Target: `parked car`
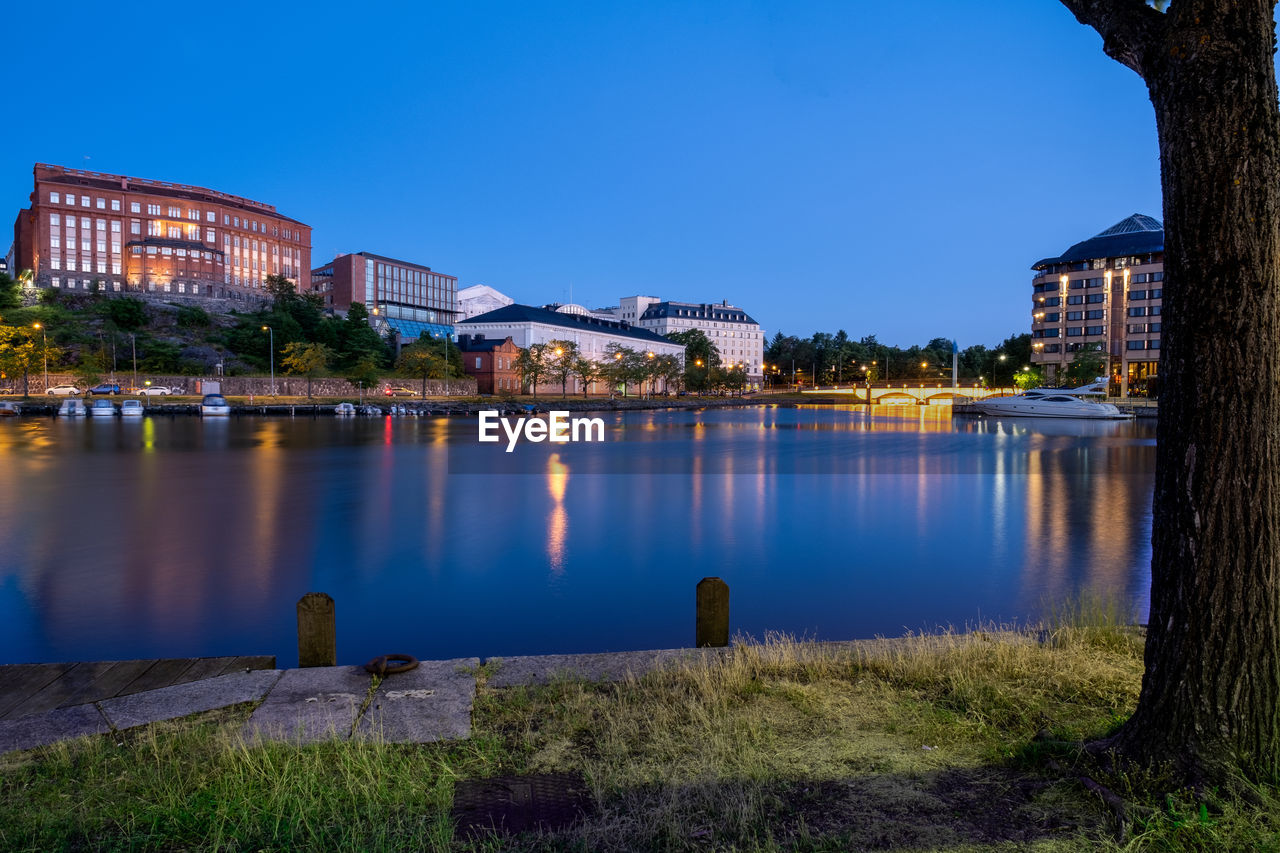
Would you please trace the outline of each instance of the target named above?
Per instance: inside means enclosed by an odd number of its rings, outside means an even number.
[[[202,416],[228,416],[230,413],[230,408],[226,398],[219,394],[209,394],[202,398],[200,409]]]
[[[148,386],[137,390],[137,394],[141,396],[170,395],[173,393],[170,388],[162,386]]]
[[[67,384],[56,385],[47,389],[46,393],[49,395],[66,396],[77,396],[82,393],[75,385]]]
[[[118,384],[112,383],[102,383],[88,389],[87,394],[92,395],[108,395],[112,394],[117,395],[121,395],[121,388]]]
[[[123,417],[139,417],[143,415],[145,411],[141,401],[132,399],[126,399],[120,403],[120,415]]]
[[[383,394],[388,397],[399,396],[414,396],[417,393],[406,387],[393,387],[389,384],[384,387]]]

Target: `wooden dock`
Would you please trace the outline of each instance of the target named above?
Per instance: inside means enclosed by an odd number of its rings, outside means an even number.
[[[139,660],[73,663],[0,665],[0,721],[98,701],[247,670],[275,669],[275,656],[233,656],[223,657]]]

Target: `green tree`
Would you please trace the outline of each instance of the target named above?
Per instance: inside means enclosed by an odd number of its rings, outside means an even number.
[[[31,370],[39,370],[41,365],[41,348],[42,338],[27,327],[0,326],[0,374],[16,377],[20,372],[23,379],[23,397],[29,396],[29,378]]]
[[[546,353],[548,358],[547,371],[549,379],[560,382],[562,389],[562,398],[567,397],[567,382],[574,373],[576,361],[579,355],[579,349],[574,341],[554,339],[548,342],[546,346]]]
[[[426,382],[431,378],[446,378],[447,367],[441,351],[428,336],[402,348],[396,367],[401,373],[419,378],[421,382],[421,397],[425,401],[427,394]]]
[[[1100,376],[1105,375],[1107,368],[1107,357],[1102,344],[1091,344],[1084,346],[1074,354],[1072,361],[1067,365],[1064,375],[1065,382],[1071,387],[1091,383]]]
[[[20,283],[5,273],[0,273],[0,311],[20,307],[22,303]]]
[[[120,297],[107,300],[104,304],[104,317],[117,328],[124,331],[135,331],[145,325],[147,321],[147,313],[145,303],[141,300],[130,297]]]
[[[344,376],[349,382],[357,387],[360,392],[360,401],[363,405],[365,390],[376,386],[380,378],[380,368],[376,359],[371,356],[365,356],[345,371]]]
[[[526,348],[521,348],[515,360],[515,367],[521,378],[521,384],[530,386],[535,400],[537,393],[537,388],[543,378],[548,372],[548,346],[544,344],[533,344]]]
[[[602,376],[601,366],[595,361],[587,357],[579,355],[573,361],[573,373],[581,383],[584,397],[588,396],[588,390],[590,385]]]
[[[288,372],[297,375],[305,375],[307,379],[307,395],[309,399],[312,395],[312,379],[326,369],[331,355],[330,350],[322,344],[314,343],[292,342],[284,348],[281,364]]]
[[[1275,334],[1280,313],[1280,143],[1280,109],[1275,70],[1276,0],[1173,0],[1157,9],[1136,0],[1061,0],[1080,20],[1100,32],[1104,53],[1136,72],[1146,84],[1155,113],[1163,190],[1165,267],[1160,410],[1152,520],[1152,576],[1144,677],[1136,711],[1113,737],[1096,746],[1147,768],[1170,768],[1176,779],[1202,789],[1212,785],[1234,786],[1240,775],[1270,783],[1280,781],[1280,507],[1280,360]]]

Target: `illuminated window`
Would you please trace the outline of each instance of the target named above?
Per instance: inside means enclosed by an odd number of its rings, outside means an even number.
[[[156,204],[147,204],[147,212],[149,215],[153,215],[157,216],[161,214],[160,205]]]
[[[60,203],[60,194],[57,192],[50,192],[49,197],[50,203]]]
[[[130,202],[130,211],[133,213],[141,213],[141,206],[140,202]]]
[[[119,199],[111,199],[111,210],[118,212],[121,210],[121,203]]]
[[[105,199],[100,197],[96,199],[96,208],[106,210]]]

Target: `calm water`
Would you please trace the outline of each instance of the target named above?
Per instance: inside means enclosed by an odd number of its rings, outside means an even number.
[[[731,586],[731,630],[760,636],[768,629],[827,639],[854,638],[991,619],[1027,619],[1051,602],[1086,587],[1122,595],[1146,617],[1155,427],[1145,423],[954,419],[945,407],[727,410],[607,415],[605,445],[480,445],[476,419],[146,419],[140,423],[25,419],[0,420],[0,663],[271,653],[285,666],[296,664],[295,601],[307,591],[326,591],[336,599],[340,663],[356,663],[389,651],[433,658],[678,647],[692,644],[694,585],[703,576],[719,575]]]

